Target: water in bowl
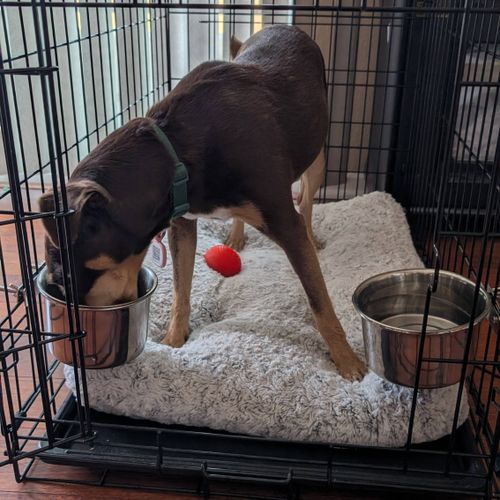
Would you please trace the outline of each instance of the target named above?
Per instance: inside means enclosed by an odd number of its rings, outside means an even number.
[[[407,313],[403,314],[400,314],[388,317],[381,321],[383,323],[389,326],[411,331],[421,332],[423,323],[424,315],[422,314],[414,314]],[[427,325],[427,332],[434,331],[448,330],[457,326],[458,324],[447,319],[440,317],[429,315]]]

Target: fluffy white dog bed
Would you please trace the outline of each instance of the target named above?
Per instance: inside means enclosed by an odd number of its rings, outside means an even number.
[[[225,279],[207,267],[203,258],[204,251],[222,240],[227,230],[221,222],[200,220],[196,265],[192,295],[191,334],[187,343],[178,350],[157,343],[164,335],[170,309],[172,280],[171,265],[159,271],[159,288],[153,298],[150,335],[144,352],[134,362],[112,369],[87,371],[91,407],[101,411],[170,424],[174,423],[284,439],[401,447],[405,443],[413,390],[388,383],[371,372],[360,382],[349,382],[339,376],[320,335],[315,329],[305,295],[297,278],[281,249],[254,230],[249,230],[247,247],[242,253],[243,270],[237,277]],[[372,193],[353,200],[314,206],[314,232],[326,245],[319,255],[329,291],[349,341],[357,353],[364,356],[360,320],[352,306],[351,297],[356,285],[372,275],[393,269],[423,267],[413,246],[403,210],[387,193]],[[457,391],[455,387],[420,392],[413,436],[414,442],[434,440],[450,433]],[[74,389],[73,369],[66,367],[67,384]],[[468,408],[464,397],[460,421],[466,420]]]

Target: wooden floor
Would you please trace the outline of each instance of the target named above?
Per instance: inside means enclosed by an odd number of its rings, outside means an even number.
[[[47,483],[36,481],[28,481],[19,485],[13,480],[11,470],[7,467],[0,470],[0,499],[62,499],[73,500],[77,499],[94,500],[102,499],[137,500],[155,499],[176,500],[196,500],[197,496],[193,494],[186,494],[155,492],[136,489],[79,485],[75,484]],[[368,491],[350,490],[343,490],[326,492],[310,489],[301,489],[300,498],[306,500],[382,500],[391,499],[414,500],[439,500],[452,499],[452,497],[431,494],[419,495],[376,493]],[[286,499],[287,490],[265,490],[251,491],[240,485],[235,486],[221,485],[226,493],[223,497],[218,495],[213,498],[229,499],[234,498],[238,495],[256,493],[262,495]],[[41,475],[50,473],[51,467],[38,461],[35,472]],[[148,486],[161,485],[161,479],[151,477],[151,482]],[[195,484],[179,483],[178,486],[193,488]],[[83,477],[87,471],[79,468],[76,473]],[[73,468],[63,467],[68,469],[68,475],[74,476]],[[116,482],[120,481],[124,474],[116,474]],[[61,469],[56,472],[61,477]]]
[[[10,465],[0,469],[0,500],[15,499],[40,499],[44,498],[55,499],[154,499],[158,498],[171,499],[192,499],[193,495],[170,494],[120,488],[105,488],[96,486],[28,481],[21,484],[15,483]],[[443,495],[431,495],[417,496],[354,491],[356,492],[343,491],[325,493],[303,489],[302,494],[303,498],[320,499],[352,499],[379,500],[391,498],[401,498],[408,500],[415,498],[443,498]],[[13,226],[0,226],[1,249],[7,272],[8,282],[19,283],[20,279],[18,256]],[[95,481],[96,477],[91,471],[58,466],[52,466],[36,461],[32,472],[38,476],[52,476],[72,478],[76,475],[87,475]],[[25,396],[29,393],[32,382],[32,373],[28,358],[21,357],[18,366],[19,384],[19,392]],[[40,226],[35,226],[34,231],[39,254],[43,258],[42,240]],[[0,302],[0,308],[1,318],[5,317],[7,306],[3,298]],[[246,492],[245,487],[238,486],[236,490],[230,490],[241,494]],[[126,478],[128,474],[117,474],[116,483]],[[60,371],[53,377],[56,382],[63,381]],[[229,493],[226,498],[235,498]],[[158,483],[157,477],[151,481]],[[4,448],[0,440],[0,449]],[[279,496],[284,496],[282,491]]]
[[[53,484],[44,484],[37,482],[29,482],[19,485],[12,480],[9,475],[10,471],[2,469],[0,473],[0,496],[1,500],[22,499],[61,499],[74,500],[78,499],[93,500],[107,499],[126,500],[130,499],[137,500],[157,499],[174,500],[192,500],[197,497],[193,495],[183,495],[172,493],[161,493],[115,488],[107,488],[92,486]],[[363,493],[358,491],[348,492],[322,493],[311,491],[303,491],[300,498],[315,500],[383,500],[390,499],[415,500],[426,500],[443,499],[443,496],[433,495],[426,495],[416,496],[397,494],[379,494]],[[240,495],[246,491],[240,487],[234,490],[235,495]],[[229,493],[227,496],[216,498],[227,499],[236,498]],[[286,498],[282,491],[280,498]]]

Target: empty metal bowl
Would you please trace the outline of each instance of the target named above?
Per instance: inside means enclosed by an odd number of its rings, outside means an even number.
[[[86,369],[108,368],[126,363],[134,359],[143,351],[148,334],[150,299],[157,286],[157,277],[151,269],[144,267],[140,270],[138,280],[139,298],[134,301],[117,305],[101,307],[79,306],[79,312],[81,327],[87,334],[83,339],[83,349]],[[68,334],[70,330],[68,310],[64,301],[47,293],[46,268],[38,276],[37,284],[42,298],[46,331],[56,334]],[[62,362],[69,365],[73,365],[72,341],[68,339],[62,339],[49,343],[50,349],[54,356]]]
[[[357,312],[361,315],[366,358],[369,368],[388,381],[405,386],[414,387],[427,289],[434,273],[433,269],[415,269],[390,272],[372,277],[359,285],[353,296],[353,302]],[[423,353],[423,357],[436,361],[422,361],[419,388],[436,388],[456,384],[460,379],[475,288],[474,283],[455,273],[441,271],[436,292],[432,294]],[[475,312],[473,335],[469,360],[473,359],[476,351],[478,323],[489,313],[490,300],[486,291],[481,287]]]

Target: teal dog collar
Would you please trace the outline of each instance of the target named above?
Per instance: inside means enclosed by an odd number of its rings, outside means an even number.
[[[179,218],[189,211],[190,206],[188,202],[187,191],[187,184],[189,177],[186,166],[180,161],[171,143],[165,134],[158,125],[153,124],[152,127],[156,137],[162,144],[169,155],[174,160],[175,168],[174,179],[171,190],[169,194],[171,207],[171,213],[170,218],[173,219]]]

